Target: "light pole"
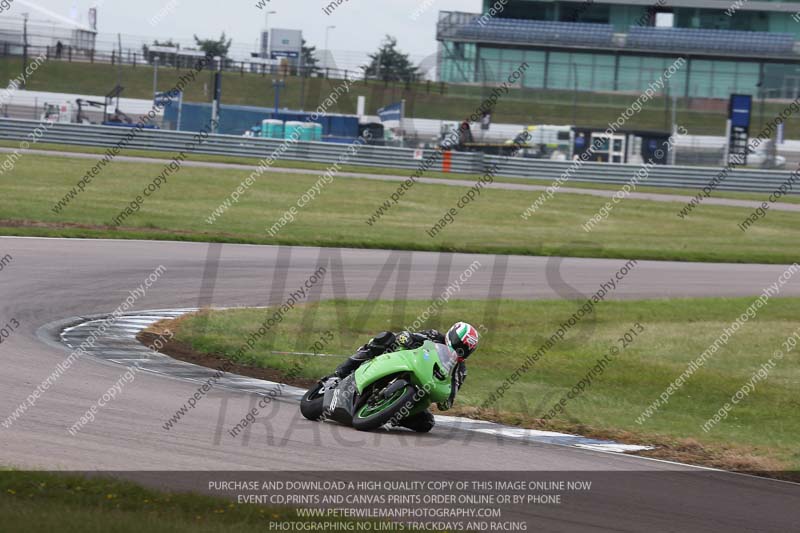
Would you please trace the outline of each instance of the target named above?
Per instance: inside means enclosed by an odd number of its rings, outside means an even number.
[[[158,79],[158,71],[160,56],[154,54],[153,61],[153,69],[154,67],[153,75],[153,90],[154,98],[157,93]]]
[[[286,85],[284,80],[273,80],[272,84],[275,92],[275,99],[274,110],[276,114],[279,112],[280,99],[280,95],[281,89],[285,88]]]
[[[326,71],[329,67],[329,63],[328,59],[330,55],[330,52],[328,47],[329,37],[329,31],[336,28],[335,24],[326,27],[325,36],[325,65]]]
[[[573,62],[571,66],[572,66],[573,76],[573,117],[572,121],[573,123],[573,127],[577,126],[577,112],[578,90],[578,75],[577,64]]]
[[[277,14],[277,11],[272,10],[265,12],[265,29],[264,31],[266,35],[266,43],[262,43],[264,49],[264,53],[267,59],[270,59],[269,49],[271,46],[269,32],[269,22],[268,24],[270,14]]]
[[[764,113],[765,93],[765,72],[764,65],[762,62],[760,65],[759,80],[756,85],[758,89],[758,95],[760,102],[760,110],[759,112],[761,124],[761,128],[764,129],[765,119]]]
[[[26,85],[26,81],[25,70],[27,66],[28,47],[27,30],[27,26],[29,14],[27,12],[22,14],[24,22],[23,35],[23,57],[21,82],[21,88],[25,89]]]
[[[221,79],[224,57],[218,56],[214,58],[217,68],[216,72],[214,74],[214,95],[212,103],[212,110],[211,133],[217,133],[219,130],[220,108],[221,102],[221,91],[222,93],[221,85],[222,77]]]

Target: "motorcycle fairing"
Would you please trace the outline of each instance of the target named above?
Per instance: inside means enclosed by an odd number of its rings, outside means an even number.
[[[452,384],[450,373],[456,357],[448,347],[427,340],[420,348],[389,353],[374,358],[360,365],[353,375],[355,379],[356,389],[360,395],[367,386],[385,377],[398,374],[408,373],[414,385],[423,390],[427,390],[430,400],[434,402],[439,402],[449,398]],[[438,367],[439,372],[445,379],[436,378],[435,371]]]
[[[351,424],[354,413],[354,403],[356,390],[355,377],[351,374],[340,381],[335,386],[326,388],[323,400],[323,412],[327,418],[349,425]]]

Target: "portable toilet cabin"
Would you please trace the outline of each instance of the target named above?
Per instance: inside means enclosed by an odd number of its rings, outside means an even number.
[[[303,127],[301,140],[304,141],[309,141],[309,142],[314,140],[315,132],[315,124],[311,122],[304,122]]]
[[[262,137],[266,138],[279,139],[283,139],[284,135],[284,125],[283,121],[274,119],[266,119],[262,121]]]
[[[308,135],[305,132],[305,123],[297,121],[286,121],[284,127],[284,139],[293,139],[297,141],[304,140],[303,135]]]
[[[318,141],[318,142],[322,141],[323,129],[323,128],[322,124],[318,123],[312,123],[313,129],[313,133],[312,140],[314,141]]]

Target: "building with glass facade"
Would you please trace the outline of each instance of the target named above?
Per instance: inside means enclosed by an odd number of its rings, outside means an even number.
[[[606,92],[639,92],[644,90],[680,57],[686,60],[681,69],[670,78],[663,92],[682,97],[727,99],[731,93],[743,93],[765,98],[797,98],[800,93],[800,0],[792,2],[741,0],[632,0],[627,2],[598,0],[557,1],[521,0],[484,0],[483,13],[440,12],[436,38],[440,41],[439,77],[441,81],[453,83],[484,83],[501,82],[524,61],[529,64],[521,83],[525,88]]]

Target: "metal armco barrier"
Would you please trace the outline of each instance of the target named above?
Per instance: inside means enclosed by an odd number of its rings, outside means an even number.
[[[399,148],[363,145],[353,157],[345,144],[314,142],[289,142],[277,160],[309,161],[326,164],[338,162],[345,164],[403,169],[410,175],[431,159],[429,171],[441,171],[448,168],[450,172],[465,174],[482,174],[497,165],[497,176],[540,179],[554,182],[572,166],[576,166],[565,186],[571,181],[622,185],[628,182],[641,167],[637,165],[585,163],[579,167],[572,162],[522,158],[508,158],[472,153],[453,152],[444,157],[432,150],[425,150],[420,159],[415,158],[415,150]],[[115,146],[131,131],[128,127],[122,127],[70,124],[53,124],[38,142],[107,148]],[[283,140],[221,135],[212,135],[194,150],[197,154],[267,158],[284,145]],[[722,167],[682,167],[656,166],[650,170],[649,175],[639,181],[639,185],[674,188],[702,189],[720,173]],[[717,188],[721,190],[749,192],[773,192],[791,176],[791,172],[741,169],[730,171]],[[176,152],[183,150],[192,139],[194,133],[166,130],[141,130],[126,146],[130,149],[152,150]],[[40,124],[36,120],[0,119],[0,140],[23,141]],[[790,194],[800,194],[800,187],[796,187]]]
[[[647,186],[684,189],[702,189],[711,183],[722,171],[724,167],[685,167],[660,165],[650,169],[648,176],[638,180],[638,186]],[[498,164],[497,175],[509,177],[543,177],[548,180],[556,180],[572,166],[572,162],[486,156],[485,160],[489,165]],[[742,192],[773,192],[791,176],[793,172],[743,169],[735,169],[729,171],[715,189]],[[600,163],[585,163],[581,166],[575,165],[568,181],[562,186],[568,187],[570,181],[622,185],[629,182],[642,167],[638,165],[627,165]],[[794,195],[800,193],[800,185],[789,192]]]
[[[348,144],[316,142],[291,142],[282,140],[226,135],[210,135],[202,144],[194,149],[195,153],[214,155],[267,158],[285,145],[277,160],[309,161],[327,164],[336,163],[415,170],[423,166],[427,158],[432,158],[430,171],[441,171],[443,158],[432,150],[425,150],[421,160],[414,159],[415,151],[411,149],[393,148],[365,145],[361,146],[355,156],[349,153]],[[125,127],[56,123],[51,126],[38,142],[88,146],[103,148],[115,146],[131,132],[131,128]],[[181,131],[143,129],[126,145],[127,149],[155,150],[175,152],[184,150],[195,134]],[[40,123],[36,121],[13,119],[0,119],[0,140],[24,140]],[[480,174],[485,170],[482,154],[467,154],[453,153],[450,163],[452,172]]]

